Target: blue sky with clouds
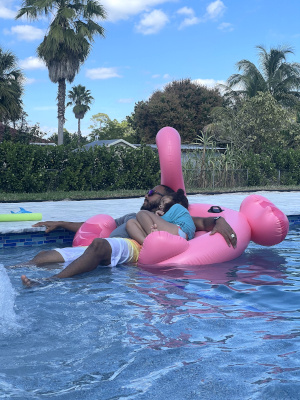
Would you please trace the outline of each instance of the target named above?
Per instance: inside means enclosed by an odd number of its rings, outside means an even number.
[[[89,133],[90,118],[99,112],[106,113],[112,119],[122,120],[132,113],[136,102],[148,99],[151,94],[173,80],[188,78],[211,87],[219,82],[224,82],[232,74],[236,72],[235,63],[242,59],[248,59],[257,64],[257,54],[256,45],[264,45],[267,49],[281,45],[288,45],[294,48],[295,56],[291,55],[288,61],[300,62],[300,0],[294,0],[144,0],[99,0],[108,13],[108,19],[100,23],[105,29],[105,39],[96,38],[92,52],[72,84],[67,83],[67,90],[78,83],[89,89],[95,100],[82,122],[83,135]],[[48,70],[36,56],[36,50],[47,30],[49,22],[45,19],[39,21],[15,20],[16,11],[21,7],[22,2],[18,0],[0,0],[0,44],[3,49],[12,51],[17,57],[20,65],[26,77],[24,103],[31,125],[39,122],[43,131],[51,133],[57,130],[57,109],[56,104],[57,86],[48,79]],[[77,122],[70,107],[66,111],[66,128],[72,133],[77,131]]]

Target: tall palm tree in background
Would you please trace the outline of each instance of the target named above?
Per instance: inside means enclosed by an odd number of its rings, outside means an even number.
[[[23,0],[22,7],[19,11],[16,17],[17,19],[25,15],[29,18],[35,20],[44,15],[52,18],[48,31],[43,41],[37,49],[38,56],[44,61],[48,68],[50,80],[55,83],[58,83],[58,93],[57,97],[58,103],[58,145],[63,144],[63,129],[65,117],[66,81],[72,83],[81,66],[87,58],[90,52],[94,36],[98,34],[104,38],[104,29],[93,19],[106,19],[106,13],[103,7],[97,1],[91,0]]]
[[[10,121],[15,122],[21,117],[23,109],[23,104],[21,98],[23,94],[23,87],[24,77],[21,70],[17,66],[17,60],[14,54],[8,51],[4,51],[0,47],[0,122],[6,122]]]
[[[300,63],[290,63],[286,62],[287,55],[294,54],[290,47],[285,47],[271,48],[269,52],[262,46],[257,46],[259,53],[259,61],[260,71],[254,64],[248,60],[241,60],[236,64],[239,71],[243,71],[242,74],[232,74],[227,81],[227,86],[223,86],[225,89],[225,95],[236,100],[250,98],[256,96],[258,92],[269,92],[280,103],[285,106],[293,106],[299,103],[300,95],[299,91],[300,87]]]
[[[67,106],[72,105],[74,104],[73,111],[75,115],[75,118],[78,119],[78,141],[80,141],[81,133],[80,127],[80,123],[81,119],[83,119],[86,113],[90,109],[89,105],[91,104],[94,99],[90,94],[90,90],[86,90],[85,86],[83,86],[79,84],[79,85],[73,87],[68,93],[68,97],[71,101],[67,103]]]

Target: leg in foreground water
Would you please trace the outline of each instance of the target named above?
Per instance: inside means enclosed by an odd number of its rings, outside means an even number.
[[[130,263],[136,264],[137,262],[141,247],[136,241],[130,239],[120,238],[108,238],[106,239],[98,238],[93,240],[92,244],[86,248],[87,247],[76,247],[60,249],[57,249],[64,262],[70,262],[70,264],[59,273],[43,280],[43,282],[64,278],[68,278],[78,274],[89,272],[97,268],[98,265],[109,266],[113,267],[119,264]],[[35,285],[37,281],[30,280],[26,275],[22,275],[22,282],[27,286]]]
[[[16,268],[25,267],[40,266],[44,264],[53,263],[59,263],[64,262],[64,259],[60,253],[55,250],[51,250],[47,251],[42,251],[39,253],[32,259],[26,262],[21,263],[6,267],[9,268]]]
[[[47,282],[47,279],[41,280],[35,280],[27,278],[27,276],[26,275],[22,275],[21,278],[22,282],[25,286],[30,287],[39,285],[43,284]],[[48,280],[49,282],[49,279]]]
[[[83,254],[70,263],[67,267],[57,274],[49,278],[44,279],[43,282],[55,279],[68,278],[81,273],[89,272],[97,268],[98,265],[110,265],[111,261],[112,248],[110,244],[107,240],[103,239],[94,239],[91,245],[87,247]],[[46,256],[48,262],[62,262],[66,261],[60,253],[54,251],[61,257],[59,257],[54,254]],[[25,286],[32,286],[36,284],[41,283],[41,281],[36,281],[29,279],[26,275],[22,275],[21,279]],[[37,257],[42,253],[39,253],[32,261],[36,263],[37,261]],[[42,259],[38,259],[39,264]],[[76,247],[74,251],[78,250]],[[70,248],[72,252],[73,248]],[[43,261],[45,258],[43,256]]]

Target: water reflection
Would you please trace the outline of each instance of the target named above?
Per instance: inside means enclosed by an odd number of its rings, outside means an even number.
[[[232,290],[238,290],[233,287],[234,283],[239,282],[256,286],[263,285],[282,285],[286,277],[285,270],[286,259],[274,249],[261,249],[245,253],[237,259],[227,262],[217,264],[196,266],[166,267],[155,267],[155,270],[148,266],[142,269],[158,276],[168,277],[174,279],[202,280],[210,283],[214,286],[223,285],[230,286]]]
[[[133,309],[135,324],[128,323],[128,334],[132,341],[142,343],[152,348],[159,349],[186,346],[225,345],[232,336],[221,332],[218,327],[219,334],[211,334],[207,324],[219,324],[221,320],[225,320],[228,327],[228,321],[241,320],[257,319],[267,321],[289,318],[285,313],[272,308],[268,303],[271,299],[271,295],[263,300],[264,293],[258,293],[259,287],[284,286],[286,277],[286,259],[273,249],[262,249],[247,253],[233,261],[214,265],[190,266],[178,268],[166,267],[152,269],[148,267],[136,272],[128,284],[140,294],[143,301],[131,301],[127,304]]]

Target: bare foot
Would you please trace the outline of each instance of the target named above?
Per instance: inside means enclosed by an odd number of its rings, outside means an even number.
[[[30,287],[34,286],[39,285],[42,283],[36,280],[32,280],[28,278],[27,277],[26,275],[22,275],[21,278],[22,282],[26,287]]]
[[[158,231],[157,226],[157,224],[153,224],[151,227],[151,233],[154,232]]]

